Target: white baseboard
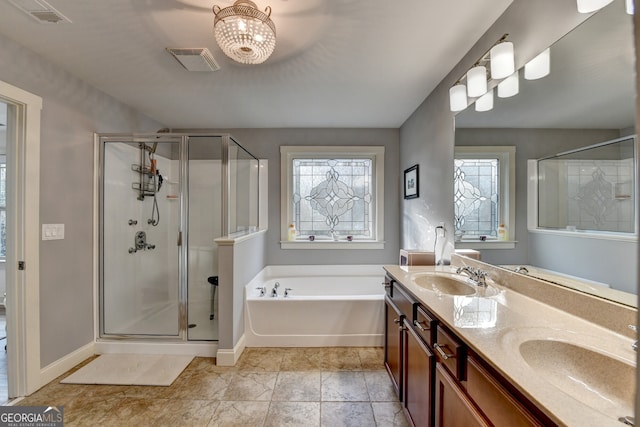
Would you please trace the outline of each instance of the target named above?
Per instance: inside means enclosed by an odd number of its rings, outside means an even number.
[[[61,358],[41,369],[40,374],[40,387],[44,386],[80,363],[95,354],[95,343],[92,342]]]
[[[233,349],[218,349],[216,357],[216,366],[235,366],[239,358],[246,347],[245,342],[245,337],[243,334]]]

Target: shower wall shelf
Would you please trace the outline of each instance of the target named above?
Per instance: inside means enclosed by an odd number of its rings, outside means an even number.
[[[144,196],[154,196],[156,192],[156,185],[154,181],[154,175],[149,167],[145,165],[135,164],[131,164],[131,170],[139,174],[139,182],[132,183],[132,189],[138,191],[138,200],[144,200]]]

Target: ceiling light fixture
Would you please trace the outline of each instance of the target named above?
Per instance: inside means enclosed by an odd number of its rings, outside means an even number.
[[[494,102],[493,89],[491,89],[475,101],[475,110],[478,112],[482,112],[489,111],[493,109]]]
[[[515,63],[513,43],[505,41],[509,34],[505,34],[492,45],[490,49],[485,52],[463,76],[459,78],[449,92],[450,102],[450,111],[455,112],[462,111],[467,107],[469,102],[467,96],[470,98],[476,98],[481,97],[486,94],[489,87],[489,81],[497,81],[513,75],[515,71]],[[491,105],[493,102],[493,90],[491,89],[491,95],[488,95],[483,102],[488,103],[491,96]],[[489,80],[487,77],[487,68],[489,67],[491,71]],[[491,87],[492,88],[496,85],[494,83]]]
[[[594,12],[602,8],[612,2],[614,0],[577,0],[577,6],[578,12],[583,13],[589,13]]]
[[[497,87],[497,96],[501,98],[506,98],[514,96],[519,93],[519,72],[515,71],[514,73],[499,83]]]
[[[550,72],[550,49],[548,48],[542,52],[527,63],[525,64],[524,71],[524,78],[528,80],[533,80],[541,78],[547,76]]]
[[[268,5],[264,12],[258,10],[256,4],[248,0],[236,0],[233,5],[222,9],[218,5],[213,6],[213,12],[215,16],[214,25],[214,33],[216,41],[224,53],[233,60],[245,64],[260,64],[267,60],[275,49],[276,37],[275,25],[271,19],[271,9]]]
[[[514,46],[512,42],[500,42],[490,49],[490,62],[491,78],[496,79],[500,79],[505,78],[513,74],[515,70]]]
[[[482,95],[487,92],[487,70],[485,66],[481,65],[477,65],[472,68],[468,71],[466,75],[467,79],[467,92],[469,97],[477,97]]]
[[[450,109],[452,112],[456,112],[464,110],[468,105],[467,92],[465,84],[457,84],[450,88],[449,94],[450,96]]]

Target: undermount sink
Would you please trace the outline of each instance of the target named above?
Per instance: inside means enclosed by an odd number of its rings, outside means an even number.
[[[634,413],[635,378],[635,367],[625,362],[591,349],[563,341],[558,341],[550,339],[531,339],[521,343],[519,347],[520,354],[527,364],[543,379],[570,396],[605,414],[615,417],[630,415]]]
[[[440,294],[459,296],[492,296],[496,294],[495,288],[489,286],[485,287],[476,286],[467,282],[465,276],[443,273],[421,273],[413,276],[413,283],[427,290]]]

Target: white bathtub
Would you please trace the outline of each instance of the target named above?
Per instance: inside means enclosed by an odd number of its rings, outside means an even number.
[[[245,338],[247,347],[311,347],[334,346],[382,346],[384,331],[384,272],[381,266],[269,266],[259,273],[245,288]],[[277,297],[269,296],[276,282],[280,284]],[[266,287],[266,294],[261,297],[258,287]],[[285,288],[291,288],[288,297],[284,297]]]

